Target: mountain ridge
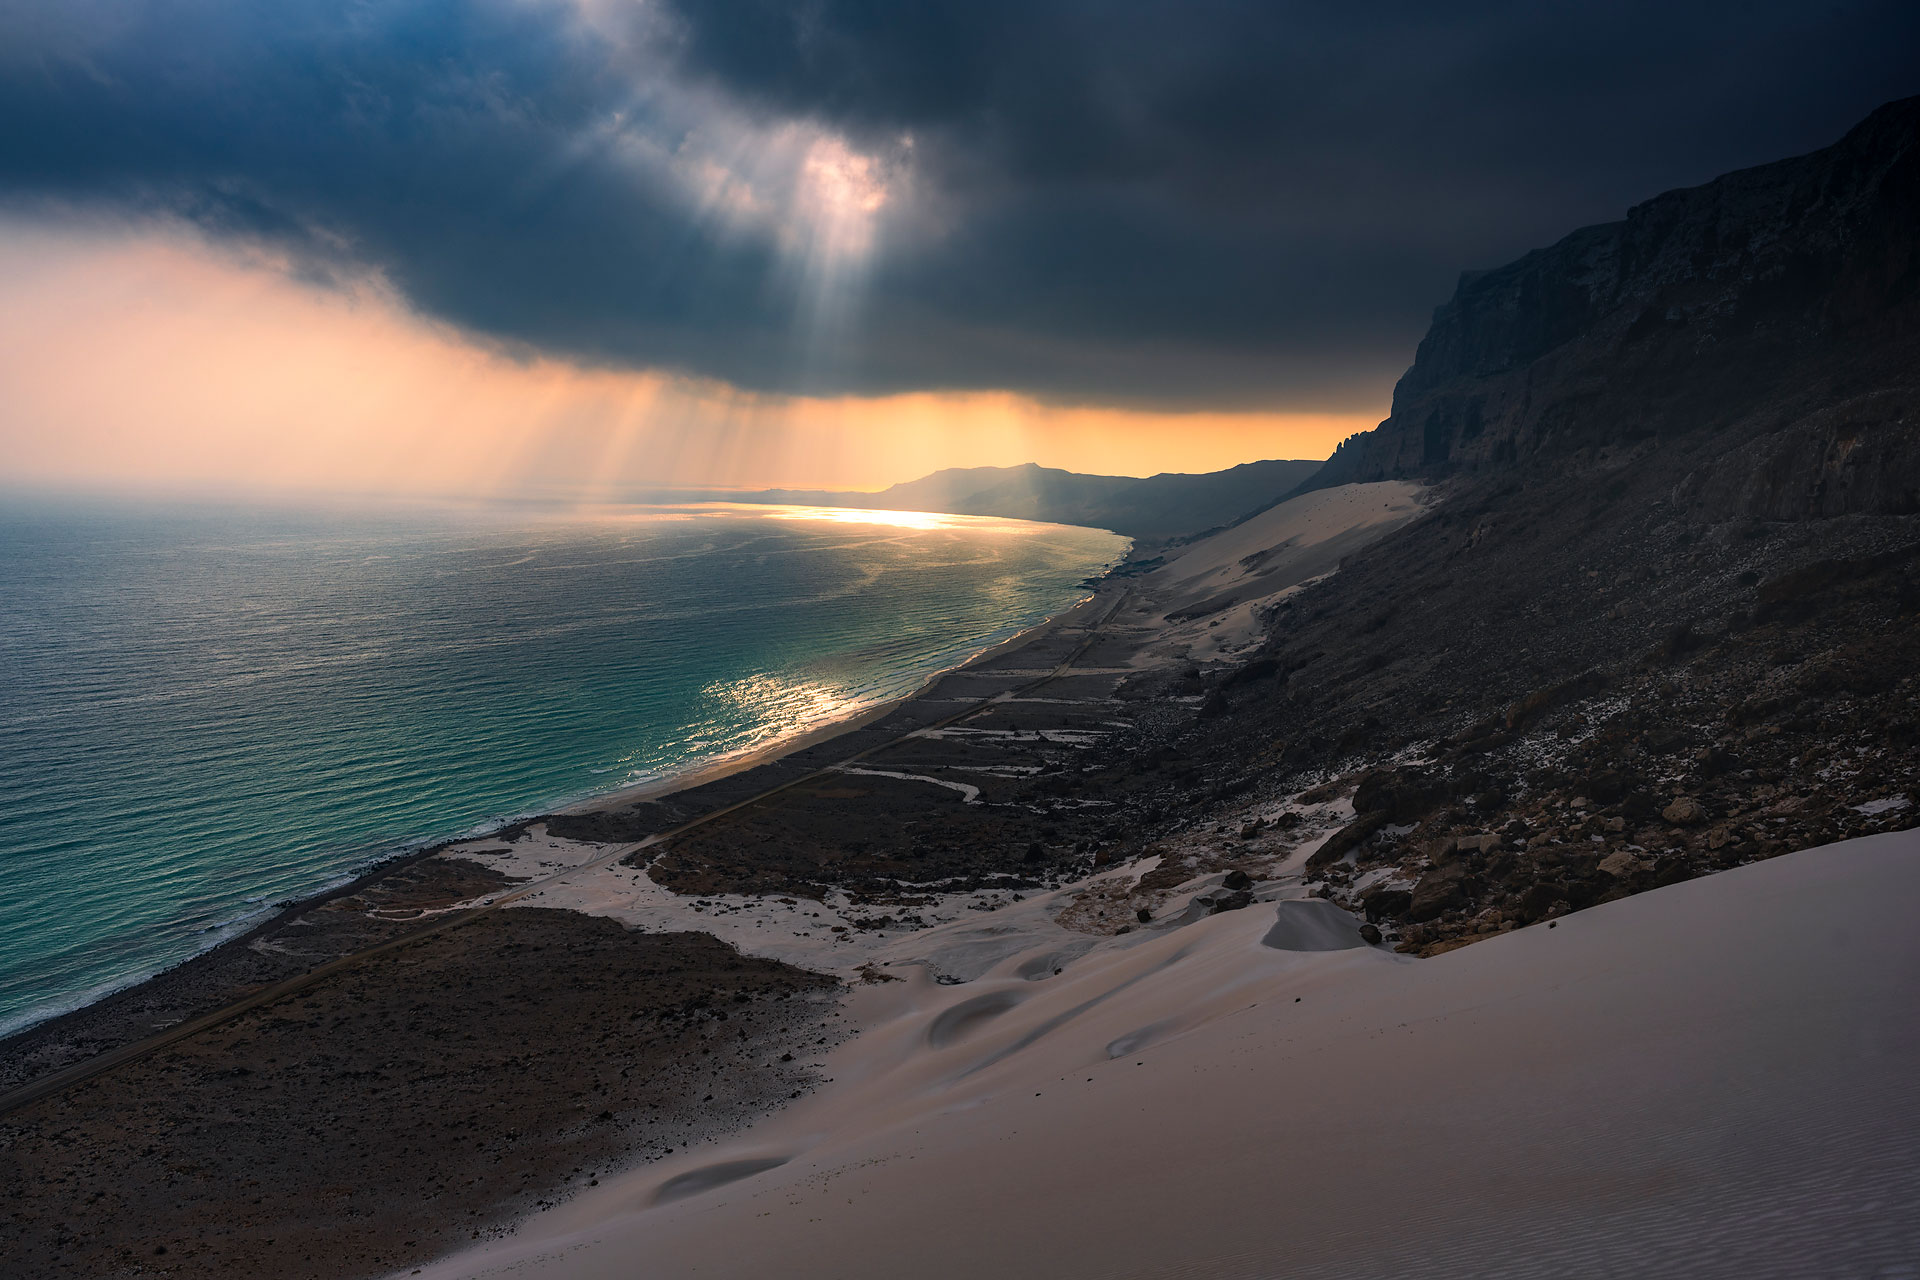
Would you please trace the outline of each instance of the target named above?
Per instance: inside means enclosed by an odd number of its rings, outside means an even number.
[[[1155,687],[1201,699],[1197,725],[1172,741],[1184,773],[1231,803],[1200,819],[1224,834],[1306,796],[1349,794],[1357,819],[1311,854],[1333,901],[1363,912],[1399,951],[1427,957],[1631,894],[1871,831],[1911,827],[1920,785],[1920,98],[1883,106],[1833,147],[1645,202],[1622,223],[1581,230],[1500,270],[1467,274],[1420,347],[1383,425],[1346,441],[1308,492],[1361,481],[1430,482],[1424,513],[1342,557],[1338,571],[1251,604],[1266,637],[1251,653],[1195,636],[1192,667]]]
[[[786,489],[727,495],[728,500],[890,510],[921,510],[1097,526],[1140,539],[1160,540],[1193,535],[1244,517],[1297,487],[1324,465],[1319,460],[1262,460],[1208,473],[1163,472],[1146,478],[1085,474],[1028,463],[1010,467],[947,468],[876,492]]]
[[[1716,434],[1725,457],[1698,469],[1691,495],[1720,515],[1778,519],[1920,508],[1920,470],[1905,442],[1920,414],[1920,381],[1912,359],[1913,336],[1920,331],[1920,264],[1913,228],[1920,225],[1920,97],[1881,106],[1832,146],[1654,196],[1619,221],[1586,227],[1501,267],[1463,273],[1453,297],[1439,308],[1379,428],[1347,438],[1302,490],[1361,480],[1474,478],[1528,463],[1557,463],[1665,439]]]

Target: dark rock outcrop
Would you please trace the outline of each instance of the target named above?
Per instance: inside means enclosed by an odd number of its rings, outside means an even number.
[[[1321,846],[1307,859],[1308,869],[1317,869],[1337,862],[1385,824],[1388,815],[1377,812],[1360,816],[1328,837]]]
[[[1466,902],[1472,883],[1467,865],[1456,861],[1432,869],[1425,873],[1414,887],[1406,914],[1409,919],[1416,922],[1431,920],[1448,910]]]
[[[1362,895],[1361,901],[1367,920],[1373,922],[1405,915],[1412,906],[1413,896],[1410,890],[1388,888],[1384,886],[1377,886]]]
[[[1352,802],[1358,814],[1382,814],[1386,822],[1405,823],[1414,821],[1432,807],[1445,801],[1450,795],[1444,779],[1420,769],[1380,769],[1372,772],[1359,783]]]
[[[1911,439],[1920,426],[1920,373],[1913,361],[1920,305],[1920,97],[1883,106],[1832,147],[1659,196],[1631,210],[1624,221],[1582,229],[1505,267],[1463,275],[1454,298],[1442,306],[1395,393],[1392,414],[1377,430],[1348,438],[1308,488],[1365,480],[1482,475],[1528,461],[1593,462],[1678,436],[1717,436],[1673,487],[1673,500],[1711,519],[1786,520],[1864,512],[1898,514],[1920,510],[1920,466]]]

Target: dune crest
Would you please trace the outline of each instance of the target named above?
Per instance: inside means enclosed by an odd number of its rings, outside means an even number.
[[[1012,976],[1017,958],[980,983],[875,993],[875,1025],[833,1055],[835,1085],[765,1125],[757,1144],[796,1136],[799,1155],[635,1214],[635,1185],[687,1186],[666,1166],[637,1172],[554,1212],[529,1236],[426,1269],[441,1277],[538,1273],[572,1280],[629,1274],[643,1259],[653,1274],[855,1276],[1011,1274],[1209,1276],[1423,1274],[1444,1276],[1885,1274],[1920,1249],[1920,1227],[1884,1209],[1920,1194],[1920,1167],[1906,1139],[1920,1120],[1920,1091],[1911,1072],[1920,1026],[1889,1012],[1913,1007],[1920,949],[1901,905],[1920,892],[1920,832],[1851,840],[1636,896],[1419,964],[1374,948],[1282,951],[1261,943],[1278,927],[1269,911],[1233,911],[1087,960],[1036,985]],[[958,1041],[936,1046],[926,1027],[1016,982],[1034,994]],[[1108,1049],[1171,1019],[1186,1025],[1117,1059]],[[956,1079],[954,1066],[997,1046],[1007,1051],[978,1073]],[[687,1158],[690,1169],[745,1169],[708,1150]],[[1204,1219],[1204,1235],[1168,1228]]]

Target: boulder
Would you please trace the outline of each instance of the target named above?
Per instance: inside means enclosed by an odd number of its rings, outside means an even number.
[[[1379,945],[1382,941],[1382,934],[1378,927],[1370,922],[1361,926],[1359,930],[1360,935],[1365,942],[1370,945]]]
[[[1207,901],[1209,914],[1215,914],[1227,911],[1243,909],[1251,905],[1253,901],[1252,893],[1243,889],[1236,891],[1217,891],[1204,900]]]
[[[1719,745],[1715,745],[1702,750],[1696,758],[1697,768],[1702,777],[1711,778],[1737,771],[1743,767],[1743,761]]]
[[[1466,901],[1468,876],[1465,864],[1455,862],[1426,871],[1412,891],[1408,911],[1408,918],[1415,921],[1429,921]]]
[[[1672,801],[1662,812],[1662,817],[1668,822],[1678,826],[1693,826],[1705,821],[1707,814],[1703,806],[1694,798],[1682,796]]]
[[[1531,923],[1545,917],[1555,904],[1566,899],[1567,887],[1558,881],[1542,880],[1532,885],[1522,893],[1508,914],[1521,923]]]
[[[1404,915],[1412,905],[1412,892],[1403,888],[1390,888],[1378,884],[1361,894],[1361,904],[1368,920],[1375,921],[1385,918],[1394,918]]]
[[[1386,821],[1398,824],[1414,823],[1430,810],[1446,802],[1449,797],[1444,781],[1420,769],[1392,768],[1374,770],[1361,780],[1354,795],[1354,807],[1358,814],[1384,814]]]
[[[1253,883],[1250,876],[1243,870],[1234,868],[1227,873],[1222,882],[1222,887],[1232,891],[1247,890],[1251,888]]]
[[[1362,841],[1386,823],[1387,815],[1383,812],[1374,812],[1357,818],[1330,836],[1308,859],[1306,865],[1310,869],[1317,869],[1342,858]]]
[[[1599,871],[1617,879],[1629,877],[1641,868],[1641,862],[1635,854],[1626,850],[1618,850],[1601,859],[1598,865]]]

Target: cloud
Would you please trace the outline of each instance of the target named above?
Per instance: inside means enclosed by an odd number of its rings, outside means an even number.
[[[579,368],[564,360],[508,357],[420,317],[378,285],[301,282],[271,255],[216,252],[193,234],[130,236],[111,223],[59,231],[0,221],[0,485],[257,493],[291,490],[608,500],[672,486],[878,488],[946,466],[1038,463],[1130,474],[1223,468],[1258,456],[1319,457],[1369,421],[1329,415],[1158,413],[1045,405],[1007,391],[819,398],[750,394],[720,383],[647,372]]]
[[[717,379],[751,391],[826,395],[1000,388],[1071,403],[1343,409],[1379,402],[1458,269],[1495,263],[1664,188],[1826,143],[1879,101],[1920,88],[1905,52],[1920,44],[1920,17],[1903,4],[1307,6],[1247,2],[762,0],[275,0],[16,0],[0,13],[0,200],[49,218],[97,208],[195,225],[217,240],[271,248],[310,280],[378,281],[421,312],[532,356]]]

